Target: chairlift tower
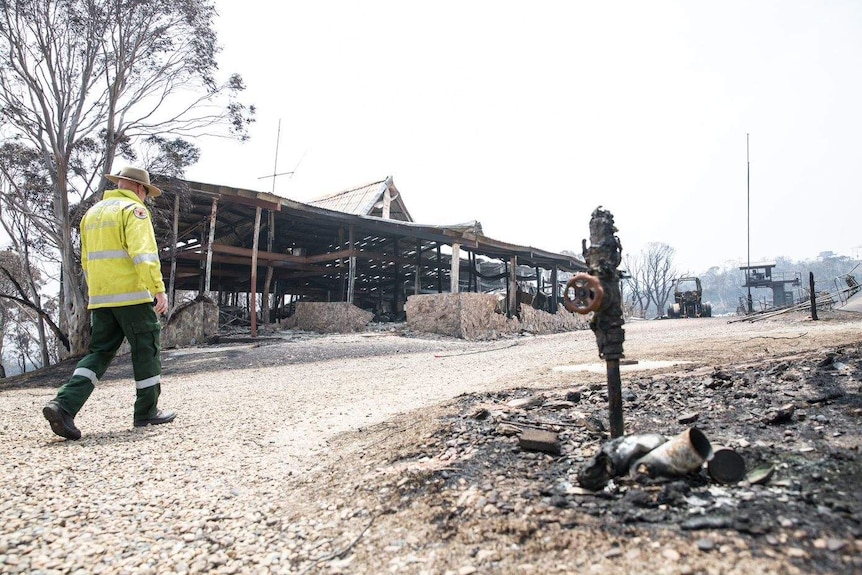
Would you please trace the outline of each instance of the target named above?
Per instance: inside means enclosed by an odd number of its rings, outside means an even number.
[[[799,287],[802,283],[797,273],[792,276],[782,273],[773,273],[776,262],[762,262],[739,267],[746,273],[746,282],[742,287],[748,288],[748,293],[751,294],[751,288],[767,288],[773,291],[773,306],[778,308],[794,304],[793,292],[788,287]],[[749,305],[752,298],[749,294]]]

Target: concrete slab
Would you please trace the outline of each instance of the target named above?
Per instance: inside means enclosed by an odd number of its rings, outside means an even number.
[[[644,371],[647,370],[665,368],[680,365],[690,364],[692,362],[686,361],[664,361],[658,360],[654,361],[646,360],[640,360],[636,363],[624,363],[620,365],[620,372]],[[566,372],[586,372],[602,373],[606,372],[606,362],[575,365],[557,366],[553,368],[553,371]]]

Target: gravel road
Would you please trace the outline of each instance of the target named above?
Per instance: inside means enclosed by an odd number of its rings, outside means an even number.
[[[490,342],[473,342],[411,334],[401,326],[348,335],[321,335],[290,331],[272,334],[256,342],[229,343],[168,351],[164,355],[162,406],[179,412],[173,424],[141,429],[131,427],[134,392],[128,358],[119,358],[75,421],[84,436],[76,443],[53,436],[40,410],[66,376],[56,372],[13,379],[0,386],[0,573],[223,573],[376,572],[336,561],[310,561],[316,545],[314,517],[297,521],[294,509],[309,508],[308,484],[322,468],[349,476],[352,469],[339,467],[343,446],[357,434],[393,421],[411,421],[461,395],[523,388],[558,391],[604,379],[591,331],[544,336],[521,336]],[[626,325],[626,355],[644,365],[654,362],[677,363],[664,369],[696,369],[857,342],[862,334],[862,316],[836,313],[819,322],[791,316],[755,323],[728,323],[725,318],[631,322]],[[444,573],[443,563],[430,562],[398,572]],[[572,366],[593,366],[599,371],[571,372]]]

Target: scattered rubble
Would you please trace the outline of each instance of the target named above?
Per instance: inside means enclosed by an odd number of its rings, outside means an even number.
[[[602,530],[610,547],[595,552],[607,560],[636,564],[644,556],[632,529],[675,534],[676,546],[653,550],[676,567],[666,572],[719,572],[695,568],[701,557],[743,548],[752,558],[785,558],[788,572],[848,572],[862,570],[862,502],[857,483],[862,470],[858,430],[862,406],[862,348],[858,345],[805,355],[785,362],[723,367],[705,379],[697,374],[639,375],[627,379],[627,410],[640,416],[627,416],[626,424],[634,433],[611,441],[601,421],[607,417],[607,398],[602,385],[590,385],[558,394],[523,389],[465,396],[425,444],[409,450],[389,459],[402,472],[390,479],[378,472],[362,478],[383,490],[379,505],[393,509],[411,508],[411,513],[428,516],[432,523],[424,537],[466,544],[481,532],[481,557],[464,572],[487,572],[504,560],[492,542],[513,537],[520,542],[519,555],[527,558],[532,553],[558,553],[577,542],[580,532]],[[694,423],[714,442],[707,464],[696,464],[688,474],[626,474],[632,463],[677,435],[690,435],[693,428],[681,429],[680,422]],[[609,475],[602,484],[585,487],[580,474],[604,454]],[[838,386],[845,392],[833,399],[812,405],[807,400],[825,386]],[[841,376],[824,359],[834,354],[846,368]],[[849,433],[855,438],[850,442],[834,441]]]

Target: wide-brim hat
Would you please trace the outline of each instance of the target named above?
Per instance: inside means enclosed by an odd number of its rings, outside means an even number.
[[[141,184],[145,186],[150,196],[155,197],[162,195],[162,191],[158,188],[150,184],[150,178],[148,172],[143,169],[132,167],[124,167],[116,175],[110,174],[105,174],[104,177],[110,181],[116,184],[122,179],[133,181]]]

